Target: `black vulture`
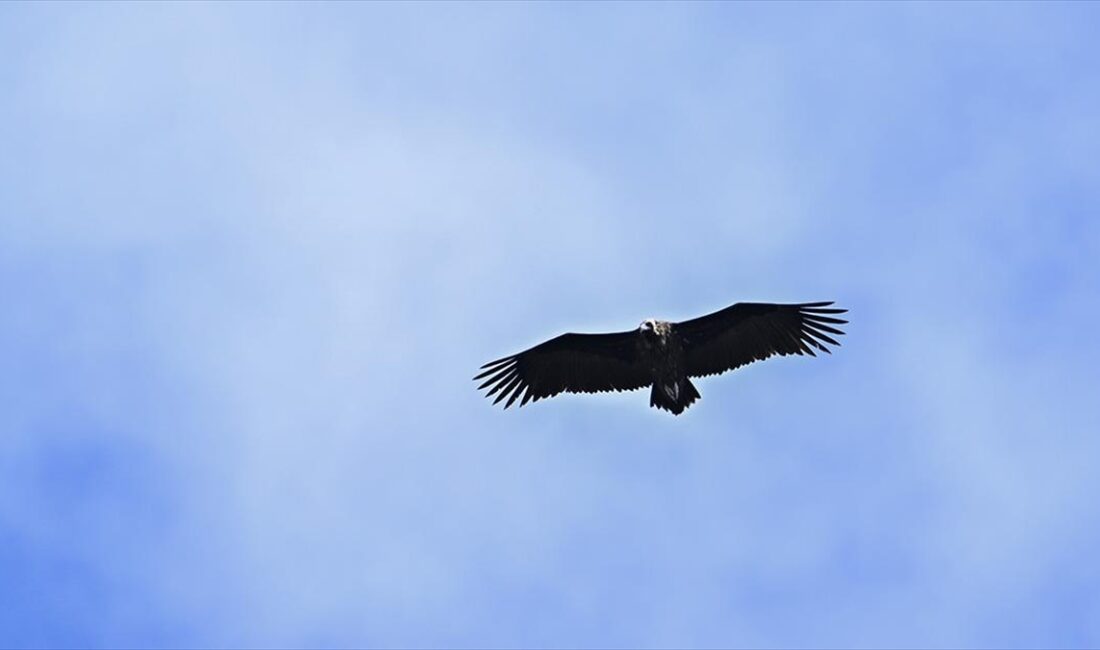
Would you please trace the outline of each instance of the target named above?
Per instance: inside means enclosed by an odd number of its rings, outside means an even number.
[[[494,404],[505,400],[505,410],[521,397],[520,406],[562,393],[625,391],[652,386],[649,405],[678,415],[701,396],[689,379],[722,373],[776,355],[815,355],[814,350],[831,353],[827,345],[841,345],[831,335],[844,335],[837,327],[848,322],[833,316],[848,311],[831,307],[833,301],[795,304],[739,303],[705,316],[677,323],[647,319],[636,330],[598,334],[565,333],[522,352],[487,363],[474,380],[485,379],[478,389],[488,389],[487,398],[497,394]]]

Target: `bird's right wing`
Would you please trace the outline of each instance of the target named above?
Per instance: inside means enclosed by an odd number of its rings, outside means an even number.
[[[649,385],[651,380],[647,371],[637,360],[636,331],[602,334],[585,334],[567,333],[524,351],[483,365],[482,370],[474,379],[488,378],[478,388],[488,388],[487,397],[499,392],[494,404],[507,398],[504,409],[509,407],[522,393],[521,406],[530,401],[554,396],[562,392],[585,393],[632,390]]]
[[[775,355],[815,355],[814,350],[829,352],[828,345],[841,345],[831,335],[844,335],[838,327],[848,322],[834,316],[845,313],[845,309],[831,308],[832,302],[793,304],[738,303],[714,313],[674,325],[684,348],[687,374],[693,378],[721,373]]]

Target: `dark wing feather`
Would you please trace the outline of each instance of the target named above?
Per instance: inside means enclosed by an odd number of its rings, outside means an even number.
[[[487,398],[499,392],[494,404],[506,399],[505,409],[522,395],[521,407],[529,401],[550,397],[563,392],[595,392],[633,390],[648,385],[651,381],[644,367],[637,362],[636,331],[603,334],[564,334],[520,353],[485,364],[474,380],[485,379],[478,389],[488,388]]]
[[[675,324],[674,329],[684,345],[687,374],[692,377],[718,374],[775,355],[815,355],[815,350],[829,352],[827,345],[840,345],[834,337],[845,334],[836,327],[848,322],[831,315],[846,313],[845,309],[828,308],[833,302],[817,302],[796,304],[739,303],[709,315]]]

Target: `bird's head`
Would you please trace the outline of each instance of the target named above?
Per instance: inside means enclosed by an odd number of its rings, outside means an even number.
[[[656,321],[652,319],[646,319],[639,325],[639,330],[643,335],[650,336],[654,335],[656,332]]]

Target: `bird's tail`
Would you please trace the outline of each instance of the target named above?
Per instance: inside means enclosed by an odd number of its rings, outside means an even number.
[[[651,407],[667,410],[675,415],[679,415],[695,401],[700,398],[700,394],[687,377],[667,382],[654,382],[651,391]]]

